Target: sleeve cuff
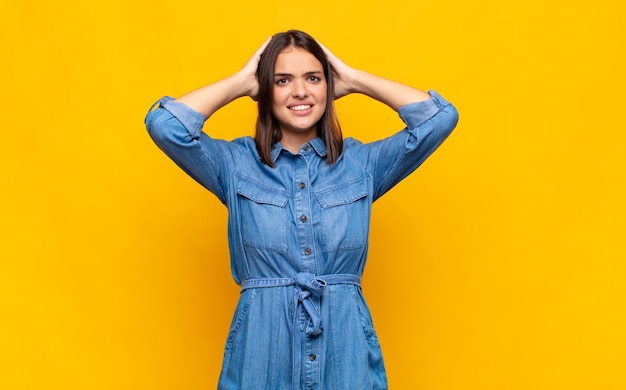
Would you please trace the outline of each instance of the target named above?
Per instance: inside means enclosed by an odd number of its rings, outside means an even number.
[[[416,128],[436,114],[440,109],[449,104],[444,98],[434,91],[430,90],[429,92],[431,98],[422,102],[411,103],[401,107],[398,111],[399,116],[407,126],[407,128],[412,129]]]
[[[201,114],[183,103],[177,102],[170,96],[162,98],[159,102],[161,107],[168,111],[180,121],[194,139],[200,136],[206,118]]]

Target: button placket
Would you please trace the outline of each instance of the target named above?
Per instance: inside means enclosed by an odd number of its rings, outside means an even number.
[[[293,186],[294,190],[293,194],[294,200],[294,212],[296,220],[296,232],[301,266],[299,271],[317,273],[317,268],[315,256],[312,256],[313,252],[313,248],[314,238],[311,226],[310,216],[311,216],[310,182],[308,161],[303,154],[296,157],[298,160],[294,174],[294,179]]]

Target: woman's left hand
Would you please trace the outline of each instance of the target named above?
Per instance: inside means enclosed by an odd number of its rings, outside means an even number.
[[[352,93],[358,92],[356,85],[356,70],[343,62],[322,44],[318,42],[326,55],[335,72],[334,77],[334,90],[335,100]]]
[[[352,93],[358,93],[366,95],[387,105],[391,108],[397,111],[401,107],[409,103],[418,102],[430,99],[430,95],[423,91],[401,83],[379,77],[362,70],[355,69],[347,65],[340,60],[331,52],[327,48],[320,44],[335,72],[334,77],[334,94],[336,99]]]

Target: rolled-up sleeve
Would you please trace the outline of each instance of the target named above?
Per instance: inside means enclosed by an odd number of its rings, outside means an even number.
[[[145,119],[145,123],[149,134],[158,147],[192,178],[216,195],[222,202],[226,202],[226,191],[224,179],[228,177],[227,172],[230,165],[233,146],[228,142],[212,138],[202,131],[206,117],[182,103],[177,102],[170,97],[164,97],[154,104]]]
[[[458,121],[458,113],[456,108],[435,91],[429,91],[431,98],[424,101],[405,105],[399,109],[398,114],[407,127],[402,131],[375,144],[374,151],[375,157],[372,161],[372,175],[374,179],[375,199],[381,196],[422,164],[443,142],[455,128]]]

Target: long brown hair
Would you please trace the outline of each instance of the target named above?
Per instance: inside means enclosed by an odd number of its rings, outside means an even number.
[[[325,111],[317,125],[317,135],[325,142],[327,150],[327,163],[332,164],[336,161],[342,152],[343,140],[341,130],[334,107],[334,90],[333,69],[323,50],[316,40],[307,33],[296,30],[291,30],[275,34],[272,38],[262,54],[257,70],[257,79],[259,84],[258,99],[258,115],[256,126],[255,143],[262,162],[270,166],[274,166],[271,156],[271,150],[274,144],[282,139],[282,135],[279,124],[272,111],[272,91],[274,84],[274,70],[276,59],[279,53],[291,46],[301,48],[312,54],[322,65],[327,85],[327,96]]]

